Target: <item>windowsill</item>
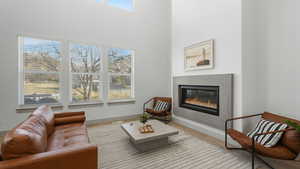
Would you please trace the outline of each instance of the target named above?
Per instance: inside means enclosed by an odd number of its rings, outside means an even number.
[[[132,103],[136,102],[136,99],[132,98],[130,99],[126,99],[114,100],[110,100],[107,102],[108,104],[121,103]]]
[[[88,106],[86,107],[91,106],[95,106],[104,104],[104,102],[100,100],[101,101],[87,102],[77,102],[79,103],[74,102],[69,104],[68,107],[84,107]]]
[[[55,103],[51,104],[39,104],[23,105],[19,105],[16,109],[16,111],[20,113],[33,110],[37,109],[38,107],[44,105],[48,105],[52,108],[56,109],[60,109],[64,107],[63,106],[61,103]]]

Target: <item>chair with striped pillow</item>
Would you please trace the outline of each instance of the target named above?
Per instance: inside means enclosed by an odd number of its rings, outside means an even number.
[[[252,155],[252,169],[254,169],[255,158],[259,158],[267,165],[271,168],[275,168],[268,163],[263,159],[268,158],[272,158],[279,159],[283,164],[285,168],[300,168],[300,162],[297,158],[300,154],[300,133],[293,128],[289,126],[284,122],[288,120],[299,125],[300,125],[300,121],[282,116],[266,112],[264,113],[234,118],[226,120],[225,125],[225,147],[230,150],[237,149],[249,151]],[[228,128],[228,123],[235,121],[236,120],[245,119],[260,116],[262,117],[255,127],[247,135],[231,128]],[[227,135],[240,144],[242,148],[237,148],[229,147],[227,139]]]
[[[171,108],[172,110],[172,98],[166,97],[155,97],[150,99],[144,104],[143,111],[149,114],[150,114],[152,118],[160,120],[166,122],[170,122],[172,117]]]

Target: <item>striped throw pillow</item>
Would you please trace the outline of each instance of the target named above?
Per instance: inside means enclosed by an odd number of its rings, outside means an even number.
[[[257,123],[257,124],[255,128],[247,134],[247,136],[252,138],[255,134],[268,132],[272,132],[278,130],[283,130],[287,128],[287,124],[279,123],[274,122],[262,119]],[[284,132],[280,132],[271,134],[257,136],[253,139],[257,142],[265,147],[271,147],[275,146],[282,136]]]
[[[167,109],[169,105],[169,103],[161,101],[158,101],[155,106],[154,109],[154,111],[163,111],[167,110]]]

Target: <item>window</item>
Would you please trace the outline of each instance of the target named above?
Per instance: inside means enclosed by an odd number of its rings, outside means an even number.
[[[20,67],[20,77],[21,81],[20,86],[20,104],[35,104],[54,103],[58,103],[60,100],[60,81],[61,56],[61,42],[57,41],[47,40],[28,37],[19,37],[19,45]]]
[[[123,9],[130,11],[134,10],[133,9],[133,0],[108,0],[108,4],[112,6],[113,6]]]
[[[132,71],[133,63],[133,52],[134,51],[115,48],[110,48],[108,51],[108,62],[109,84],[109,99],[112,100],[130,99],[134,97],[133,86],[133,69]]]
[[[19,99],[20,109],[25,108],[21,105],[26,105],[47,104],[56,104],[56,103],[76,105],[77,104],[98,104],[102,101],[107,99],[114,102],[123,101],[127,101],[134,98],[134,72],[133,68],[134,64],[134,51],[117,48],[105,48],[105,58],[101,49],[96,45],[91,45],[76,43],[67,43],[67,41],[58,41],[25,36],[18,36],[19,60]],[[104,88],[107,92],[103,95]],[[106,65],[103,67],[103,62]]]
[[[71,94],[72,102],[82,102],[99,101],[101,98],[102,84],[100,78],[100,73],[102,69],[101,62],[102,62],[100,50],[96,46],[82,45],[73,43],[69,45],[70,63],[71,71],[71,75],[72,80],[71,81],[72,85]]]

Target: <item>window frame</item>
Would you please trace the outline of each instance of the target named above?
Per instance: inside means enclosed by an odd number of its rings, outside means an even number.
[[[117,47],[108,47],[106,48],[107,66],[107,99],[109,103],[112,103],[120,101],[120,102],[125,101],[131,100],[135,100],[135,80],[134,76],[135,68],[134,62],[135,64],[135,58],[136,50],[132,49],[121,48]],[[109,50],[111,49],[114,48],[124,50],[128,50],[132,51],[131,60],[131,73],[113,73],[109,72]],[[114,76],[130,76],[131,78],[131,96],[130,98],[118,99],[111,99],[109,95],[110,95],[110,85],[111,77]]]
[[[105,56],[104,52],[104,48],[94,43],[89,43],[74,41],[68,41],[67,43],[66,41],[67,48],[67,52],[68,76],[69,85],[67,86],[69,87],[68,92],[69,92],[68,97],[68,104],[71,105],[94,104],[92,103],[102,103],[104,99],[104,81],[105,81],[104,74],[105,74],[104,67],[103,68],[104,64],[103,61]],[[93,73],[88,73],[72,72],[71,63],[71,57],[70,48],[71,44],[81,45],[86,46],[92,46],[96,47],[99,51],[100,57],[100,68],[99,72]],[[99,76],[99,89],[98,93],[99,95],[99,99],[95,100],[82,101],[76,102],[73,101],[73,75],[75,75],[86,74]]]
[[[40,105],[39,103],[35,104],[25,104],[25,100],[24,96],[25,92],[25,73],[30,73],[57,74],[59,79],[58,90],[59,98],[56,103],[44,103],[52,106],[62,108],[65,106],[88,105],[101,104],[105,103],[110,104],[110,103],[127,102],[135,101],[135,60],[136,50],[134,49],[123,47],[109,46],[94,42],[93,43],[89,43],[70,40],[53,38],[45,36],[40,36],[29,34],[18,34],[16,37],[17,52],[18,58],[18,101],[16,110],[21,112],[26,110],[33,109]],[[93,100],[77,102],[73,102],[72,93],[73,88],[72,87],[73,84],[72,79],[74,74],[84,74],[82,73],[73,73],[71,69],[71,64],[70,45],[72,44],[92,46],[96,47],[99,51],[100,57],[100,68],[99,72],[95,73],[89,73],[91,74],[99,76],[99,100]],[[60,56],[60,64],[58,72],[36,71],[25,71],[25,67],[24,46],[24,38],[30,38],[40,40],[54,41],[59,42]],[[114,48],[131,51],[131,73],[109,73],[109,55],[108,50]],[[112,76],[131,76],[130,82],[131,82],[131,94],[130,98],[118,99],[110,99],[109,95],[110,89],[110,82]]]
[[[59,88],[58,90],[59,98],[56,103],[48,103],[46,104],[53,105],[62,105],[63,101],[63,82],[62,84],[64,69],[63,70],[64,60],[64,41],[62,40],[39,36],[27,34],[19,34],[18,36],[17,34],[18,54],[18,92],[18,105],[23,107],[24,106],[32,106],[39,105],[38,103],[36,104],[25,104],[25,76],[26,73],[39,74],[57,74],[59,79],[59,85],[58,83]],[[51,41],[55,41],[60,43],[60,62],[59,71],[57,72],[53,72],[29,70],[25,70],[24,63],[25,60],[24,55],[24,38],[28,38],[42,40]]]

